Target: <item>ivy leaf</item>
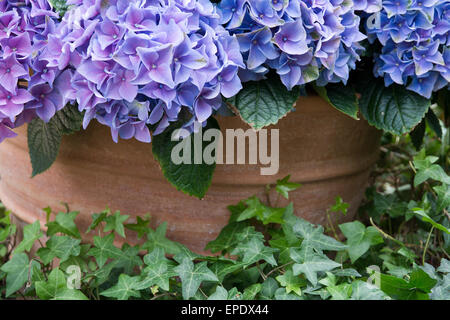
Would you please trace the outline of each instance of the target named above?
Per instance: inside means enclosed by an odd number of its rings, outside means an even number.
[[[423,270],[418,268],[411,273],[409,281],[389,275],[378,273],[376,273],[380,280],[380,289],[394,299],[403,300],[429,300],[429,294],[437,282],[437,280],[433,279]]]
[[[56,215],[55,221],[47,222],[47,236],[51,236],[57,233],[61,233],[77,238],[81,238],[78,228],[74,220],[80,212],[71,212],[67,213],[61,212]]]
[[[233,215],[233,220],[239,222],[255,218],[260,221],[265,225],[272,223],[283,224],[284,222],[283,217],[287,208],[273,208],[265,205],[260,201],[258,197],[253,196],[243,201],[246,206],[244,210],[237,214]]]
[[[247,227],[247,223],[238,223],[234,222],[227,225],[223,228],[219,234],[216,239],[210,242],[206,245],[205,250],[209,250],[214,253],[221,251],[225,251],[229,250],[237,244],[238,242],[236,235],[240,233]]]
[[[406,89],[404,86],[393,84],[386,88],[383,80],[373,80],[370,84],[363,87],[360,100],[360,110],[369,123],[382,130],[398,135],[410,132],[424,117],[430,106],[430,100],[423,97],[418,94]]]
[[[386,300],[391,299],[387,295],[376,286],[360,280],[357,280],[352,283],[352,291],[351,300]]]
[[[428,156],[424,159],[420,159],[418,155],[413,161],[414,166],[417,171],[414,180],[414,185],[415,187],[419,185],[429,179],[432,179],[444,183],[448,185],[450,184],[450,177],[446,173],[442,167],[435,163],[438,159],[438,157],[432,156]]]
[[[443,278],[443,280],[436,285],[432,290],[430,297],[433,300],[450,300],[450,274],[446,274]]]
[[[384,242],[382,237],[376,228],[370,226],[366,228],[361,222],[358,221],[348,222],[349,223],[340,224],[339,227],[347,239],[348,251],[352,264],[365,253],[368,251],[371,246]]]
[[[142,249],[150,252],[157,248],[161,248],[168,254],[177,254],[181,252],[181,245],[166,238],[167,222],[163,222],[154,230],[149,228],[147,235],[148,240],[142,245]]]
[[[166,259],[163,249],[157,247],[155,250],[145,256],[144,257],[144,261],[147,266],[142,273],[143,275],[136,287],[139,291],[150,287],[155,285],[168,292],[170,288],[169,283],[169,279],[177,275],[173,270],[173,264],[170,260]]]
[[[233,260],[220,260],[211,264],[210,269],[218,278],[221,282],[223,281],[226,276],[238,270],[244,269],[244,268],[248,266],[246,263],[240,262],[236,262]]]
[[[302,263],[297,263],[293,265],[293,275],[305,274],[306,277],[314,287],[317,283],[317,273],[320,272],[330,271],[340,266],[340,264],[330,259],[326,256],[321,254],[316,254],[306,261]],[[296,262],[302,262],[297,260]]]
[[[117,259],[121,258],[122,254],[121,250],[113,245],[114,239],[114,234],[109,234],[104,237],[94,236],[93,241],[94,239],[94,247],[89,250],[88,255],[95,257],[95,258],[99,267],[101,269],[109,258]]]
[[[274,278],[270,277],[269,277],[263,282],[260,294],[260,298],[264,300],[271,300],[275,294],[275,293],[279,288],[279,286],[277,282]]]
[[[273,255],[273,254],[279,250],[277,249],[265,246],[262,240],[255,238],[253,238],[248,241],[244,243],[238,245],[231,253],[233,255],[238,255],[242,256],[242,262],[246,263],[249,265],[259,261],[263,260],[274,266],[278,265]]]
[[[53,269],[48,277],[48,281],[38,281],[35,283],[36,289],[36,293],[39,298],[45,300],[89,300],[81,291],[73,289],[69,289],[67,285],[67,281],[65,275],[59,268]]]
[[[60,259],[60,263],[64,262],[71,256],[79,256],[81,248],[80,245],[81,240],[72,238],[68,236],[53,236],[46,242],[46,246],[38,249],[37,253],[44,263],[44,264],[48,264],[56,257]]]
[[[295,223],[293,229],[294,234],[302,238],[303,238],[300,251],[296,250],[291,250],[291,257],[295,260],[305,262],[311,259],[315,255],[314,252],[321,253],[325,250],[338,251],[347,249],[348,246],[343,244],[335,239],[330,237],[323,234],[324,230],[322,226],[315,227],[314,225],[303,219],[297,218]],[[294,259],[293,254],[296,258]]]
[[[275,300],[303,300],[302,297],[299,296],[295,294],[290,293],[289,294],[285,288],[280,288],[275,291]]]
[[[23,287],[23,286],[28,280],[28,274],[30,271],[30,278],[32,275],[33,267],[35,266],[40,269],[40,264],[33,260],[30,262],[27,255],[22,252],[13,255],[11,259],[3,265],[0,269],[6,273],[6,297],[8,297]]]
[[[438,223],[431,218],[423,209],[424,208],[413,208],[412,211],[424,221],[429,223],[434,227],[446,233],[446,234],[450,234],[450,229],[439,223]]]
[[[127,300],[131,297],[140,298],[140,292],[136,288],[139,281],[139,277],[135,276],[136,277],[131,277],[126,274],[121,274],[119,277],[118,283],[114,286],[106,290],[101,292],[100,294],[107,297],[115,298],[118,300]]]
[[[43,233],[40,228],[40,223],[37,219],[33,224],[26,225],[23,229],[23,239],[20,243],[15,249],[14,251],[15,253],[19,253],[25,251],[30,251],[34,244],[36,240],[37,240],[43,236]]]
[[[137,232],[139,238],[143,237],[148,231],[149,229],[150,219],[142,219],[142,218],[138,216],[135,224],[125,224],[125,228]]]
[[[181,280],[182,284],[182,294],[184,299],[188,299],[194,296],[203,281],[211,281],[215,282],[219,281],[217,277],[207,266],[207,262],[201,262],[195,265],[192,261],[187,258],[185,258],[182,263],[178,266],[173,269],[179,276]]]
[[[262,289],[262,285],[260,283],[256,283],[244,289],[244,291],[242,297],[243,300],[254,300],[256,296]]]
[[[32,176],[42,173],[50,167],[56,159],[58,154],[61,141],[63,135],[73,133],[81,128],[83,115],[78,110],[76,106],[68,105],[57,112],[47,123],[39,118],[33,119],[28,126],[27,132],[28,136],[28,145],[32,166]]]
[[[228,300],[228,291],[222,286],[217,286],[215,292],[209,296],[207,300]]]
[[[276,277],[276,279],[280,284],[282,286],[286,288],[286,293],[294,292],[298,295],[301,296],[302,292],[301,288],[306,287],[307,283],[304,279],[298,276],[293,275],[293,274],[292,270],[287,270],[284,274]]]
[[[113,215],[107,216],[105,219],[106,224],[105,227],[103,231],[106,232],[110,231],[114,231],[118,234],[124,238],[125,238],[124,226],[123,224],[129,217],[129,215],[122,215],[121,216],[120,211],[116,211]]]
[[[355,90],[352,86],[346,85],[341,84],[343,83],[330,83],[325,87],[314,86],[317,93],[335,108],[340,111],[349,116],[357,120],[359,119],[357,115],[359,107],[358,106],[358,101]]]
[[[236,108],[243,120],[250,125],[253,129],[258,130],[268,125],[275,124],[289,112],[292,110],[300,94],[299,88],[295,87],[290,91],[277,79],[265,79],[267,80],[253,81],[245,83],[242,90],[232,98],[227,101],[231,106]]]
[[[195,144],[197,135],[202,143],[201,155],[203,156],[203,151],[208,145],[213,144],[217,145],[218,141],[211,142],[203,141],[200,131],[187,137],[182,141],[171,141],[172,133],[181,127],[181,123],[174,123],[167,128],[164,132],[153,137],[152,148],[153,154],[159,163],[163,173],[166,178],[177,190],[181,190],[185,193],[199,198],[203,198],[211,183],[212,178],[216,163],[208,164],[202,160],[200,164],[195,164],[194,158],[196,149]],[[172,160],[172,149],[181,142],[185,147],[183,150],[189,149],[191,154],[189,158],[191,163],[175,164]],[[217,121],[211,116],[207,122],[206,127],[201,130],[205,131],[211,128],[220,129]]]
[[[124,273],[131,274],[136,266],[140,266],[142,265],[142,261],[140,257],[139,256],[139,252],[140,250],[139,245],[133,246],[128,245],[130,244],[124,243],[121,249],[122,254],[120,258],[116,260],[116,267],[118,268],[122,268],[124,269]]]
[[[437,204],[437,209],[436,207],[437,212],[441,212],[444,209],[450,206],[450,185],[440,185],[442,186],[437,186],[433,187],[434,191],[435,191],[438,197]]]
[[[90,226],[88,228],[86,232],[87,233],[89,233],[91,231],[96,229],[100,223],[104,222],[107,216],[110,211],[108,208],[107,210],[105,210],[100,213],[96,213],[92,214],[92,222]]]
[[[289,175],[279,180],[277,180],[275,190],[285,198],[288,199],[289,192],[293,191],[297,189],[301,186],[301,184],[290,182],[289,183],[290,175]]]

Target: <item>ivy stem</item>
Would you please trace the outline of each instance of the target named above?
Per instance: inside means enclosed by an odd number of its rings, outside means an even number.
[[[431,237],[432,234],[434,230],[434,226],[432,226],[427,238],[422,257],[422,265],[426,264],[425,263],[425,260],[426,254],[429,244]]]

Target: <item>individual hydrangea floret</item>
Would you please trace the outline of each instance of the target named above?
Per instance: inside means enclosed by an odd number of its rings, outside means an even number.
[[[0,142],[7,138],[17,136],[11,129],[29,121],[37,115],[45,121],[49,121],[56,111],[63,107],[62,97],[53,84],[61,72],[56,68],[52,68],[44,61],[40,61],[40,54],[47,44],[48,35],[55,32],[58,15],[53,11],[46,0],[9,0],[0,2]]]
[[[405,86],[409,89],[429,99],[433,92],[449,86],[450,76],[450,4],[449,0],[382,0],[382,10],[366,24],[366,28],[372,42],[376,40],[381,44],[382,48],[375,56],[375,66],[374,71],[377,76],[383,77],[387,86],[393,83]]]
[[[203,123],[222,105],[222,97],[232,97],[242,88],[237,69],[245,67],[236,37],[231,36],[221,25],[214,5],[208,0],[154,0],[150,1],[136,0],[112,0],[106,5],[101,0],[72,0],[67,3],[74,5],[65,15],[55,35],[50,36],[48,46],[43,53],[44,60],[63,71],[69,81],[62,82],[59,88],[63,94],[65,102],[77,101],[80,111],[85,111],[83,127],[87,127],[92,118],[111,128],[113,140],[135,138],[144,142],[151,142],[149,126],[153,126],[155,134],[161,133],[171,122],[181,120],[188,127],[194,120]],[[180,112],[183,108],[189,112]]]
[[[223,0],[219,4],[222,24],[232,33],[237,35],[247,68],[239,74],[243,81],[261,79],[271,69],[275,70],[279,75],[284,85],[289,89],[316,80],[318,85],[324,85],[330,82],[347,82],[349,75],[349,71],[355,68],[355,64],[364,48],[358,43],[366,37],[359,30],[360,18],[355,14],[353,1],[335,0],[325,0],[319,1],[309,0]],[[365,2],[365,7],[372,7],[374,4]]]

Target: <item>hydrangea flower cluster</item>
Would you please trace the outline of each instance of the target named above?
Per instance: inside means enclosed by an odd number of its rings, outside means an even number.
[[[111,0],[106,6],[102,0],[69,0],[68,4],[75,5],[64,17],[55,35],[50,35],[48,45],[42,54],[44,60],[62,70],[66,81],[61,81],[60,89],[66,101],[77,101],[80,111],[85,111],[83,124],[84,129],[93,118],[110,127],[113,140],[135,138],[146,143],[151,141],[148,125],[156,125],[154,134],[160,133],[173,121],[178,121],[181,108],[185,106],[192,116],[186,126],[192,129],[194,120],[204,123],[213,112],[222,106],[222,97],[232,97],[242,88],[237,69],[244,67],[237,39],[229,34],[221,25],[215,8],[209,0]]]
[[[382,0],[382,9],[366,28],[371,40],[378,39],[382,46],[382,50],[376,57],[374,72],[377,76],[384,77],[386,86],[395,83],[405,86],[409,89],[427,98],[431,98],[432,92],[449,85],[450,77],[450,2],[446,0]]]
[[[247,70],[241,74],[242,80],[259,80],[271,69],[276,70],[285,86],[289,89],[297,85],[301,85],[316,80],[318,85],[324,85],[330,82],[346,82],[349,76],[349,70],[355,68],[355,63],[363,49],[359,42],[366,38],[359,30],[360,18],[354,13],[353,1],[332,0],[222,0],[219,4],[222,23],[233,33],[237,35],[246,63]]]
[[[11,129],[31,120],[36,115],[47,121],[54,115],[57,110],[63,107],[61,96],[53,85],[59,74],[58,70],[52,68],[44,61],[40,60],[40,52],[45,47],[48,35],[54,32],[58,15],[53,11],[46,0],[8,0],[0,2],[0,142],[9,137],[17,135]]]

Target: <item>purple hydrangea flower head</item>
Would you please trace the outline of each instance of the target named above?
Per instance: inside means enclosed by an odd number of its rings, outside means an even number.
[[[381,0],[379,11],[366,20],[365,26],[370,41],[381,43],[381,51],[374,54],[375,63],[374,72],[376,76],[383,77],[386,85],[393,83],[404,85],[409,89],[429,99],[433,92],[449,86],[450,63],[450,2],[446,0]]]
[[[59,98],[58,92],[53,85],[61,71],[40,58],[49,42],[49,36],[55,31],[58,16],[46,0],[7,0],[1,2],[0,9],[0,141],[16,135],[10,130],[27,122],[37,116],[48,121],[55,112],[63,107],[63,100]],[[46,99],[42,99],[42,95],[46,95]]]
[[[223,0],[218,4],[221,21],[232,34],[236,34],[239,40],[240,48],[245,58],[246,70],[240,71],[240,76],[242,81],[262,79],[271,68],[278,73],[283,84],[289,89],[297,85],[301,85],[316,80],[319,85],[324,85],[330,82],[346,82],[348,78],[350,69],[353,69],[363,49],[359,42],[366,38],[359,30],[360,17],[355,14],[353,1],[333,0],[269,0]],[[359,0],[358,7],[371,8],[376,5],[375,0],[367,0],[363,3]]]
[[[172,122],[179,120],[180,111],[184,108],[190,112],[193,120],[204,122],[220,105],[223,96],[229,97],[237,93],[242,87],[237,71],[245,67],[237,38],[222,27],[217,9],[209,0],[133,0],[129,1],[113,0],[106,4],[98,0],[71,0],[72,6],[58,26],[51,44],[42,56],[52,66],[57,66],[69,80],[54,83],[64,100],[77,102],[80,111],[85,111],[83,126],[87,126],[92,119],[110,127],[113,140],[134,138],[140,141],[150,142],[149,124],[155,126],[154,134],[160,133]],[[55,63],[62,60],[68,61],[68,71],[65,65]]]

